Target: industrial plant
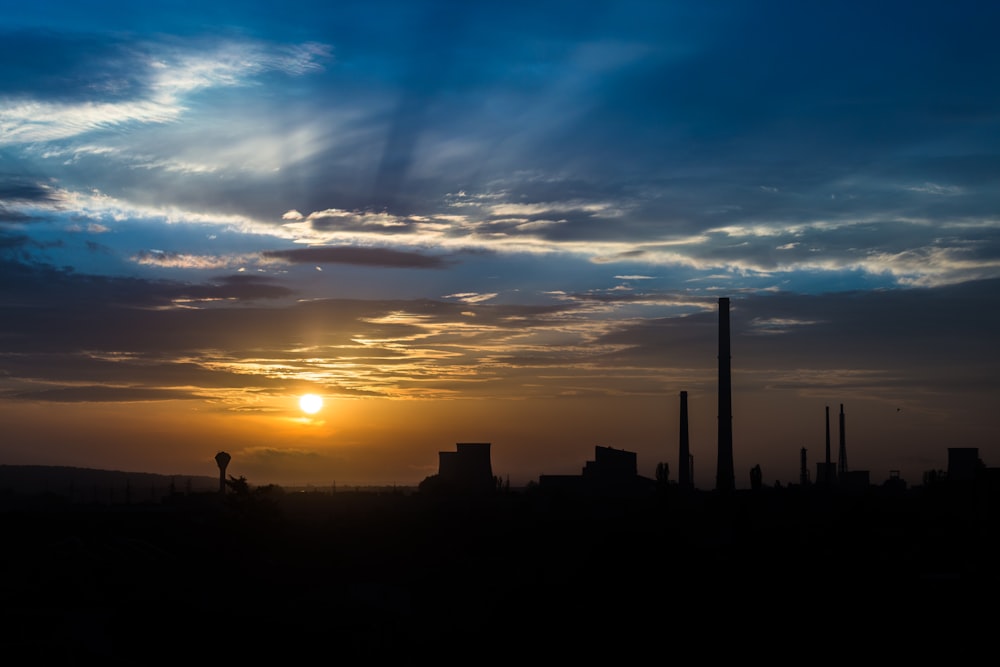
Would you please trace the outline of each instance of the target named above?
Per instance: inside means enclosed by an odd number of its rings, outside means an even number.
[[[676,481],[658,466],[655,480],[639,475],[636,452],[599,445],[577,475],[544,474],[526,488],[513,490],[494,473],[489,442],[458,442],[453,450],[439,451],[437,471],[414,489],[291,491],[227,475],[239,458],[218,451],[214,475],[187,481],[158,502],[140,499],[138,484],[121,493],[58,496],[54,483],[38,494],[6,488],[0,475],[0,514],[5,521],[3,565],[12,574],[3,585],[8,652],[45,664],[184,664],[214,646],[216,660],[282,658],[295,648],[357,662],[444,663],[519,662],[545,645],[545,655],[562,658],[573,650],[588,658],[596,642],[610,648],[613,661],[622,662],[622,645],[637,644],[646,660],[652,643],[707,632],[752,639],[748,653],[756,656],[761,637],[770,652],[787,650],[785,637],[836,629],[849,619],[848,633],[891,627],[929,637],[968,642],[967,624],[1000,593],[1000,492],[995,468],[985,467],[976,448],[949,448],[947,471],[909,490],[901,480],[873,487],[866,472],[848,468],[847,407],[839,405],[839,447],[833,460],[830,408],[826,408],[826,447],[813,476],[803,448],[798,485],[763,487],[759,465],[750,470],[751,489],[737,491],[734,473],[728,299],[719,299],[718,454],[715,489],[695,489],[688,431],[688,391],[680,391]],[[147,489],[164,481],[142,479]]]
[[[586,462],[579,475],[542,474],[534,486],[544,492],[555,493],[640,495],[656,493],[658,487],[674,486],[681,492],[694,492],[694,464],[689,439],[688,391],[682,390],[679,395],[679,425],[676,481],[665,479],[654,480],[638,475],[637,453],[599,445],[595,446],[594,459]],[[736,491],[733,443],[730,299],[723,297],[718,299],[718,413],[716,493],[730,494]],[[829,492],[863,493],[871,487],[870,471],[850,469],[848,465],[845,405],[839,404],[839,444],[836,461],[832,460],[830,406],[825,407],[825,457],[816,463],[815,478],[810,475],[806,448],[801,449],[798,488]],[[482,492],[500,488],[490,460],[490,443],[458,443],[454,452],[439,452],[439,474],[427,478],[421,486],[423,490],[470,492]],[[986,467],[979,458],[978,448],[953,448],[948,448],[948,470],[943,478],[935,482],[970,483],[975,480],[1000,490],[1000,469]],[[894,470],[884,485],[890,491],[906,490],[906,482]],[[762,489],[762,470],[756,465],[750,472],[751,490]]]

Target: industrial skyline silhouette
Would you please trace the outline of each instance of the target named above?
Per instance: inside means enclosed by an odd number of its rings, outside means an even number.
[[[274,485],[253,486],[244,476],[226,475],[239,460],[222,450],[214,457],[219,476],[175,486],[163,497],[142,494],[123,472],[125,492],[88,494],[83,476],[75,478],[83,493],[66,497],[50,478],[45,489],[13,486],[18,467],[0,466],[0,514],[5,530],[2,618],[8,652],[45,664],[183,664],[191,659],[281,661],[333,652],[343,660],[406,663],[494,662],[479,655],[485,645],[522,656],[532,651],[584,659],[601,650],[618,663],[649,659],[645,643],[631,641],[638,632],[658,636],[664,624],[685,637],[704,631],[703,619],[711,618],[713,629],[752,639],[771,636],[776,626],[799,632],[840,620],[830,596],[852,603],[852,623],[878,628],[886,615],[915,632],[960,632],[975,622],[967,612],[995,600],[1000,584],[995,565],[1000,552],[1000,474],[980,461],[977,448],[948,448],[948,469],[911,488],[897,478],[878,486],[847,466],[844,404],[839,405],[840,445],[836,470],[831,460],[829,406],[826,410],[826,452],[812,484],[803,447],[800,484],[763,486],[759,464],[753,467],[748,491],[734,488],[727,301],[720,299],[718,488],[695,489],[688,438],[688,393],[680,391],[676,482],[661,465],[655,480],[638,475],[636,452],[598,445],[578,475],[544,475],[525,488],[513,489],[493,472],[490,442],[463,442],[439,454],[438,471],[413,488],[290,490]],[[718,601],[770,603],[766,612],[719,617]],[[803,585],[818,575],[820,600],[803,615]],[[668,595],[662,582],[680,577]],[[863,602],[883,590],[876,606]]]
[[[734,466],[730,300],[727,296],[718,298],[718,342],[717,369],[718,429],[715,492],[730,492],[736,489],[736,474]],[[490,443],[459,443],[457,452],[439,452],[439,473],[420,483],[424,486],[455,486],[469,488],[492,488],[499,483],[493,475],[490,459]],[[850,470],[847,463],[846,418],[844,403],[839,405],[839,440],[838,457],[835,463],[831,460],[831,438],[829,406],[825,406],[825,460],[816,463],[815,483],[807,470],[807,447],[800,450],[799,484],[864,488],[870,485],[869,472],[864,470]],[[676,480],[667,480],[683,489],[694,489],[694,458],[690,451],[688,410],[689,406],[688,391],[682,390],[679,395],[679,424]],[[214,458],[218,471],[218,487],[220,494],[225,494],[227,469],[232,458],[228,452],[219,451]],[[752,485],[758,484],[763,471],[756,464],[747,471]],[[59,485],[74,485],[74,480],[40,482],[49,491],[55,491]],[[558,477],[574,477],[542,474],[537,482],[553,485]],[[119,498],[127,493],[129,473],[120,473],[117,477],[126,490]],[[63,468],[62,477],[80,476],[79,469]],[[952,450],[970,450],[978,458],[978,449],[948,447],[948,460],[952,461]],[[896,485],[907,483],[891,472],[888,481]],[[613,452],[616,448],[600,445],[594,448],[599,452]],[[85,496],[84,485],[69,495]],[[160,484],[161,494],[169,487],[172,491],[175,484]],[[35,470],[35,476],[45,466],[23,466]],[[582,473],[588,474],[587,466],[600,465],[599,461],[586,464]],[[630,474],[639,479],[636,465]],[[636,453],[624,452],[634,461]],[[623,467],[610,466],[620,474]],[[938,470],[929,470],[924,474],[937,474]],[[165,478],[191,476],[161,476]],[[108,497],[114,497],[113,489]]]

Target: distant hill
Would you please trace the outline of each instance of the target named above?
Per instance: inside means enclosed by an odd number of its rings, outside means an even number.
[[[25,465],[0,465],[0,493],[23,495],[49,494],[63,497],[73,502],[159,502],[163,497],[173,493],[194,493],[217,490],[219,483],[218,477],[182,475],[167,475],[61,466]]]

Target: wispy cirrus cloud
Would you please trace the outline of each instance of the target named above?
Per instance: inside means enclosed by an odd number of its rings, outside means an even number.
[[[23,92],[0,100],[0,145],[55,141],[128,124],[161,124],[176,122],[189,110],[185,98],[201,90],[246,85],[262,73],[276,71],[295,76],[302,75],[322,67],[322,63],[330,58],[330,47],[316,43],[276,47],[254,42],[225,41],[211,46],[194,42],[182,45],[150,42],[139,45],[133,44],[114,54],[102,53],[105,63],[119,56],[131,69],[129,88],[132,97],[106,101],[93,90],[77,89],[75,99],[47,100],[27,97]],[[51,39],[48,34],[38,39]]]
[[[491,293],[483,294],[472,292],[467,293],[459,293],[447,295],[441,298],[450,299],[454,299],[468,304],[483,303],[491,300],[497,297],[498,293]]]
[[[165,251],[152,249],[140,251],[131,257],[132,261],[138,264],[169,268],[175,268],[209,270],[238,267],[247,263],[248,256],[227,256],[195,255],[191,254]]]

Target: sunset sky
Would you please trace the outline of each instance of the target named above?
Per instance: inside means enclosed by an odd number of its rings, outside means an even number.
[[[765,485],[798,483],[802,447],[813,479],[824,456],[827,405],[836,462],[839,406],[844,405],[849,470],[867,470],[878,485],[896,471],[913,486],[925,471],[947,468],[947,447],[978,447],[985,465],[1000,467],[1000,39],[1000,4],[988,2],[797,2],[761,1],[467,2],[387,1],[158,3],[0,0],[0,463],[62,465],[169,474],[216,474],[215,453],[231,453],[229,472],[257,484],[415,484],[437,471],[438,454],[462,442],[491,442],[494,473],[519,486],[546,474],[578,474],[598,445],[636,452],[640,474],[651,477],[662,460],[677,479],[679,392],[688,391],[695,484],[713,488],[716,462],[718,298],[731,298],[734,464],[737,488],[747,488],[750,468],[760,464]],[[324,407],[312,416],[298,408],[302,393],[322,395]]]

